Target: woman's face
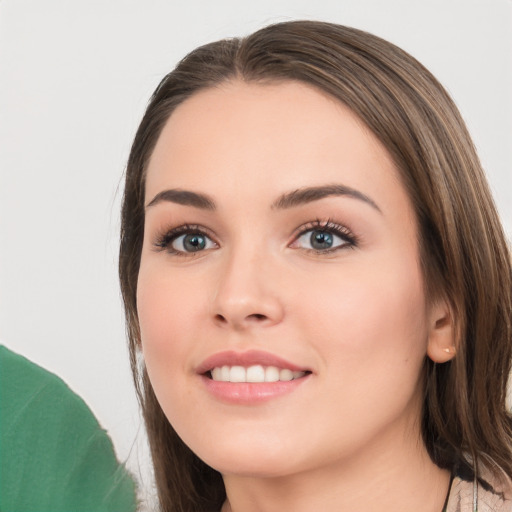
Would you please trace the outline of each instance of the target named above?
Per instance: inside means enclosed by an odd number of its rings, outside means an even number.
[[[236,81],[197,93],[178,107],[167,122],[150,161],[147,174],[145,234],[137,290],[137,300],[144,358],[154,390],[165,414],[183,441],[204,461],[225,474],[276,476],[325,467],[388,450],[409,435],[419,439],[423,367],[433,320],[426,303],[419,260],[417,232],[412,206],[389,154],[358,118],[340,103],[303,84],[254,85]]]

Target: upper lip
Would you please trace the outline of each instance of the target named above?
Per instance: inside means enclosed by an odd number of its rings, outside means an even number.
[[[214,354],[201,362],[197,368],[197,373],[202,374],[209,372],[215,367],[230,366],[242,366],[247,367],[255,365],[268,366],[274,366],[283,369],[289,369],[293,371],[310,371],[308,368],[299,366],[281,357],[264,351],[253,350],[243,352],[229,351],[225,351]]]

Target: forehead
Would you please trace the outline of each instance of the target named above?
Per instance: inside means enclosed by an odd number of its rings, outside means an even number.
[[[347,107],[339,101],[307,84],[289,81],[280,83],[261,84],[232,81],[197,93],[178,106],[166,123],[149,162],[146,186],[146,199],[166,188],[199,189],[215,196],[238,194],[242,197],[248,190],[251,196],[275,194],[283,190],[329,183],[339,183],[359,189],[368,195],[389,189],[405,194],[396,168],[388,152],[360,119]]]

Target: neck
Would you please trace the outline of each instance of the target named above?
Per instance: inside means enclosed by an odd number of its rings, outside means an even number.
[[[269,478],[233,475],[225,475],[224,480],[228,498],[221,512],[281,512],[285,510],[294,510],[294,512],[309,512],[313,510],[335,510],[341,512],[363,511],[368,512],[381,512],[386,509],[395,512],[441,512],[449,487],[450,475],[448,471],[442,470],[431,461],[423,444],[417,438],[406,444],[403,438],[392,445],[388,444],[386,449],[370,446],[365,456],[360,453],[351,460],[345,460],[322,468],[289,475]]]

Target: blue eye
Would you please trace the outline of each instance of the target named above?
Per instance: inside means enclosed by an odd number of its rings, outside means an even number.
[[[329,232],[318,230],[309,230],[298,238],[297,242],[301,247],[309,249],[318,250],[316,251],[329,250],[338,247],[347,243],[347,242],[340,237]]]
[[[355,246],[355,238],[346,228],[330,222],[325,223],[318,222],[314,223],[317,227],[305,226],[310,229],[303,229],[291,246],[296,247],[320,253],[325,253],[334,251],[346,247],[351,247]]]
[[[213,243],[207,236],[200,233],[190,233],[181,235],[176,238],[172,241],[170,245],[172,249],[178,252],[186,252],[190,253],[202,251],[202,250],[211,248],[215,245]]]
[[[181,226],[166,233],[157,240],[155,244],[159,249],[164,249],[172,254],[184,256],[219,247],[214,241],[197,227],[191,226]]]

